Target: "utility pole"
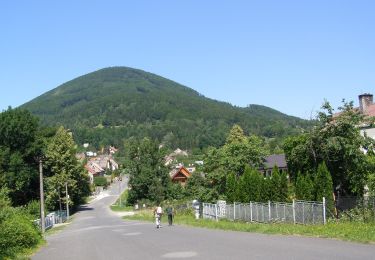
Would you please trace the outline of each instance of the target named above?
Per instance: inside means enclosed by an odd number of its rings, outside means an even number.
[[[39,169],[40,187],[40,208],[41,226],[41,230],[43,235],[45,231],[45,223],[44,206],[44,196],[43,179],[43,175],[42,160],[43,159],[39,158]]]
[[[69,196],[68,191],[67,182],[65,182],[66,196],[66,202],[67,216],[67,220],[69,220]]]
[[[119,174],[119,180],[118,178],[119,182],[119,202],[120,208],[122,204],[121,197],[122,193],[121,195],[121,180],[122,182],[121,174]]]
[[[61,224],[62,222],[62,209],[61,198],[60,187],[58,188],[59,198],[59,220]]]

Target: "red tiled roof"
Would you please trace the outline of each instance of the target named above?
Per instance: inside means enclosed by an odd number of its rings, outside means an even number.
[[[181,168],[174,172],[171,176],[172,180],[180,173],[181,173],[187,178],[189,178],[191,175],[189,171],[184,167],[181,167]]]

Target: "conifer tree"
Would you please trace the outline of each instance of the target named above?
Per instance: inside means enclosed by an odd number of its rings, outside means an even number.
[[[297,178],[296,185],[296,189],[295,191],[297,199],[301,200],[312,201],[310,200],[315,200],[314,191],[315,193],[315,188],[311,179],[309,175],[304,175],[299,172]]]
[[[260,200],[261,202],[265,202],[269,201],[272,197],[272,185],[270,177],[266,177],[268,178],[261,178],[260,185]]]
[[[287,173],[283,171],[280,177],[280,200],[281,202],[285,202],[288,201],[288,180]]]
[[[274,201],[280,201],[281,185],[281,178],[280,176],[278,167],[275,165],[272,171],[272,176],[270,181],[271,187],[270,187],[272,192],[270,192],[270,196],[269,200]]]
[[[236,201],[237,197],[238,185],[236,177],[234,173],[231,173],[227,175],[226,186],[226,193],[227,201],[231,203]]]
[[[320,201],[321,201],[324,196],[326,200],[326,204],[329,209],[333,209],[333,184],[331,175],[325,163],[323,161],[318,167],[318,168],[315,179],[315,200]]]

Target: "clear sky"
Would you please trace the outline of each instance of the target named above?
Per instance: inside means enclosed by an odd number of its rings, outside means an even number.
[[[337,107],[343,98],[357,102],[357,95],[366,92],[375,93],[375,1],[351,0],[294,0],[223,1],[217,0],[175,0],[97,1],[93,0],[57,1],[29,1],[3,0],[0,4],[0,111],[10,106],[16,107],[73,78],[109,66],[126,66],[141,69],[166,77],[196,90],[208,97],[229,102],[238,106],[253,104],[265,105],[291,115],[308,118],[316,113],[325,98]]]

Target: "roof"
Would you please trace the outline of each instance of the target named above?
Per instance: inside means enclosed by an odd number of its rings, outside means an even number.
[[[271,155],[264,158],[265,159],[264,164],[264,169],[270,169],[274,167],[275,165],[279,168],[287,168],[286,157],[285,159],[285,154],[273,154],[275,155]]]
[[[182,166],[183,167],[181,167],[178,169],[173,170],[170,174],[171,178],[174,179],[179,173],[183,174],[186,178],[188,178],[192,175],[191,174],[186,168]]]

